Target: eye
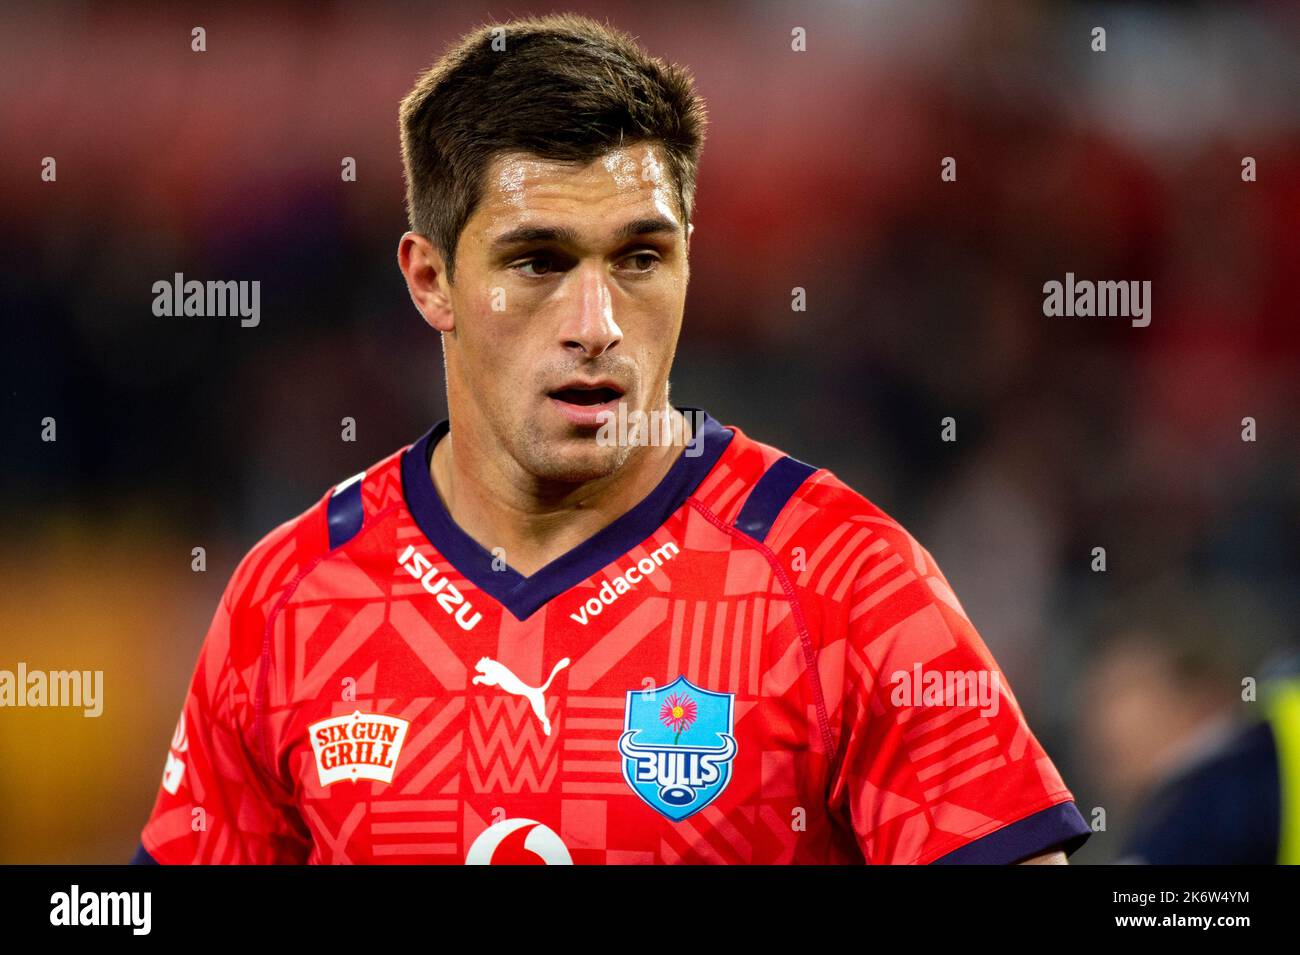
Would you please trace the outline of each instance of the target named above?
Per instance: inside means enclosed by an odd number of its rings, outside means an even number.
[[[640,273],[648,273],[654,270],[660,260],[658,254],[650,251],[640,251],[627,257],[624,261],[635,263],[636,267],[632,271]]]
[[[550,273],[552,265],[550,258],[545,256],[537,256],[527,259],[512,267],[527,276],[532,277],[536,277]],[[531,267],[533,271],[527,271]]]

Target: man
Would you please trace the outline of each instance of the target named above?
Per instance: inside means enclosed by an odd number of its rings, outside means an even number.
[[[202,651],[139,855],[161,862],[798,863],[1062,862],[1090,831],[933,559],[900,526],[838,480],[695,410],[669,404],[669,373],[685,309],[693,192],[706,115],[686,72],[645,55],[630,38],[581,17],[559,16],[482,28],[458,42],[402,102],[401,124],[411,226],[397,258],[418,311],[443,340],[449,420],[349,481],[261,541],[234,572]]]
[[[1269,625],[1234,593],[1206,580],[1190,587],[1159,581],[1112,603],[1098,629],[1082,695],[1090,701],[1086,743],[1099,770],[1096,783],[1106,794],[1112,823],[1109,834],[1122,848],[1117,861],[1132,864],[1267,865],[1300,863],[1300,657],[1283,653],[1266,662],[1259,651],[1275,642]],[[1258,678],[1257,697],[1244,700],[1243,674]]]

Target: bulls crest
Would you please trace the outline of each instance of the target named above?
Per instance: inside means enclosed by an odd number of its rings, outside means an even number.
[[[729,783],[737,745],[733,732],[733,694],[713,692],[693,685],[682,675],[670,684],[650,690],[627,690],[625,727],[618,744],[625,781],[644,802],[674,822],[687,818],[713,801]]]

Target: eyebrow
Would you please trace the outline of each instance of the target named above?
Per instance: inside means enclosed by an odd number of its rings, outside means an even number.
[[[556,227],[524,224],[498,236],[489,246],[495,251],[522,244],[538,242],[551,242],[570,245],[578,244],[577,232],[567,227]],[[679,231],[679,226],[667,218],[655,216],[632,220],[624,224],[615,235],[616,242],[642,235],[661,233],[675,233]]]

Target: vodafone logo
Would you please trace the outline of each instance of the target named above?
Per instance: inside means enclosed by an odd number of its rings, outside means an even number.
[[[534,819],[512,818],[495,824],[484,830],[472,844],[467,854],[465,865],[573,865],[572,858],[562,840],[552,829]]]

